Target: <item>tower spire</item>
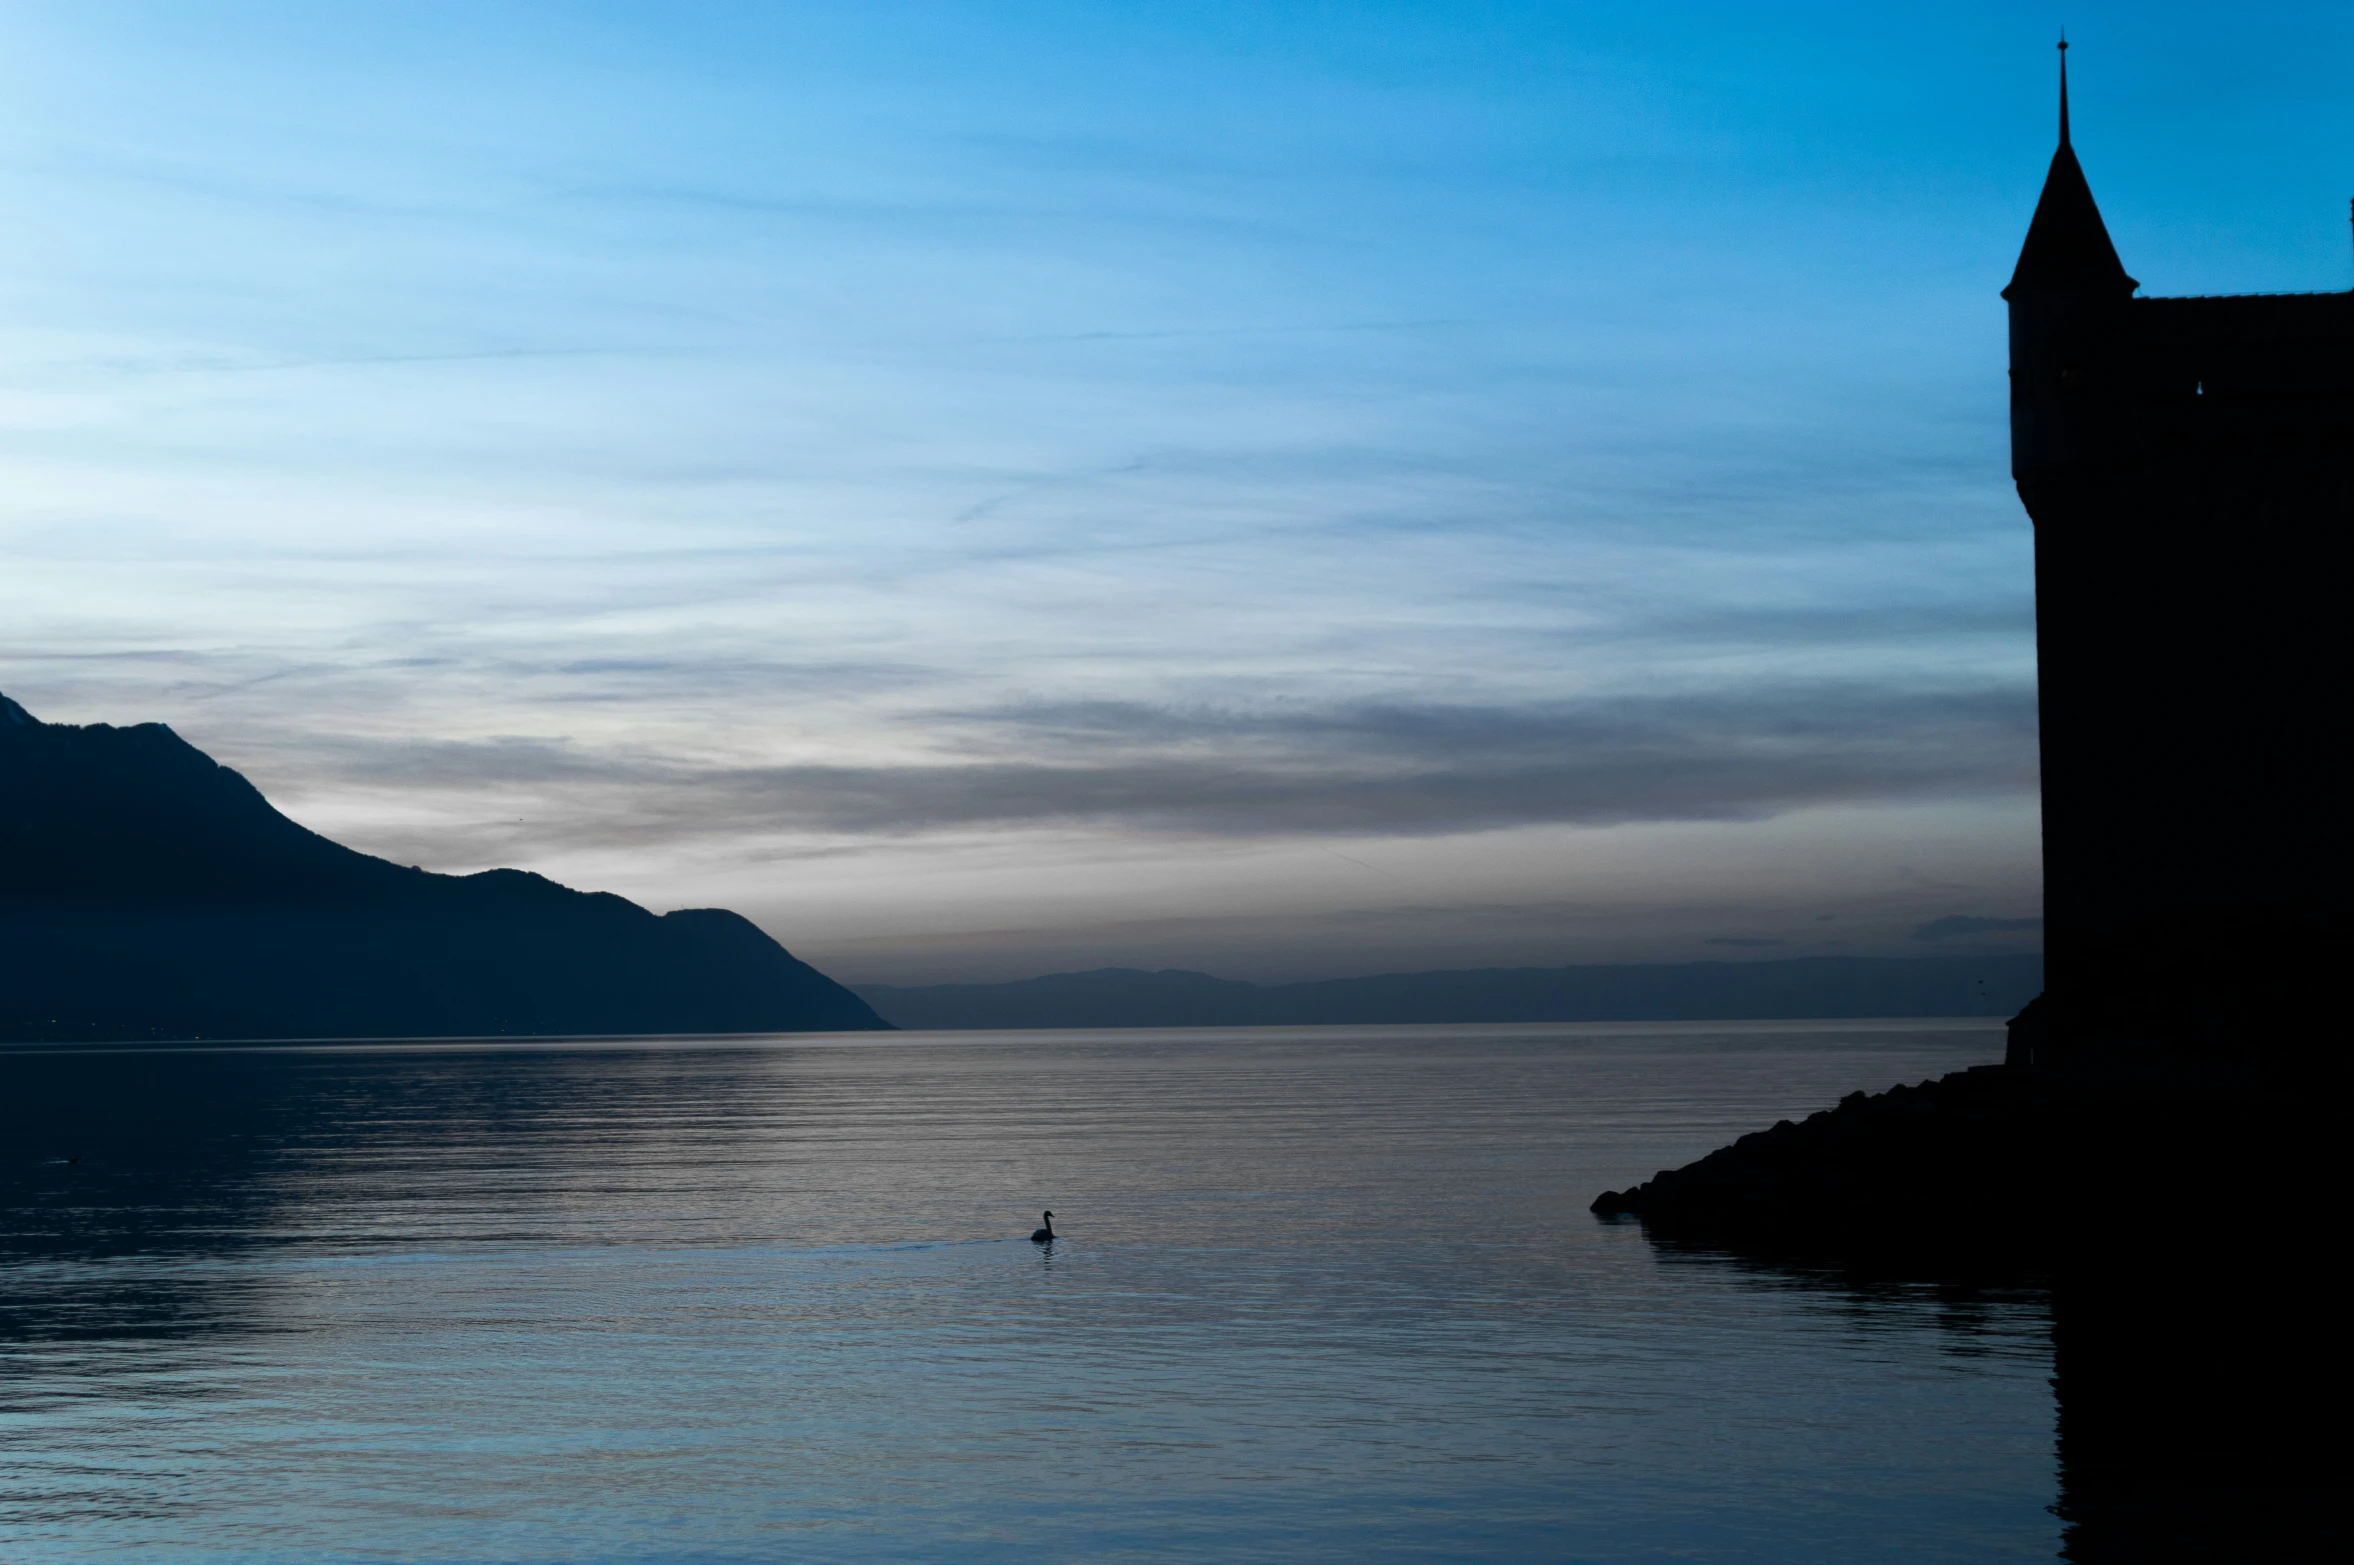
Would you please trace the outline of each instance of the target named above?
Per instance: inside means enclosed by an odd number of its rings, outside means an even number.
[[[2067,43],[2063,27],[2057,47],[2059,54],[2059,144],[2064,147],[2070,146],[2070,129],[2066,58]]]
[[[2023,288],[2049,293],[2120,297],[2130,296],[2139,285],[2125,273],[2072,148],[2066,73],[2066,39],[2060,41],[2059,140],[2014,274],[2004,298]]]

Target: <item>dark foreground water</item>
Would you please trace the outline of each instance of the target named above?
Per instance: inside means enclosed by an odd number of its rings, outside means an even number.
[[[10,1560],[818,1561],[860,1559],[1447,1559],[1793,1561],[2050,1559],[2057,1545],[2045,1301],[1864,1287],[1656,1248],[1584,1212],[1588,1199],[1786,1115],[1996,1057],[1994,1024],[1784,1024],[898,1035],[882,1038],[0,1053],[0,1556]],[[1024,1237],[1048,1205],[1068,1237],[1048,1250]]]

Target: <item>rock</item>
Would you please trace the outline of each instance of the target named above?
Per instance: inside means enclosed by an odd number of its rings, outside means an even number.
[[[1754,1252],[1857,1260],[1935,1257],[1978,1271],[2038,1266],[2051,1250],[2051,1226],[2040,1218],[2058,1154],[2053,1101],[2035,1074],[1983,1067],[1879,1094],[1850,1093],[1831,1109],[1754,1132],[1686,1167],[1662,1171],[1634,1189],[1606,1192],[1590,1207],[1598,1216],[1635,1215],[1657,1237],[1734,1246]]]

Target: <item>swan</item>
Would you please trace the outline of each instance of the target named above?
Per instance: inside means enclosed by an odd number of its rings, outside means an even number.
[[[1050,1210],[1043,1213],[1045,1225],[1034,1231],[1030,1237],[1034,1243],[1052,1243],[1057,1237],[1051,1227],[1053,1214]]]

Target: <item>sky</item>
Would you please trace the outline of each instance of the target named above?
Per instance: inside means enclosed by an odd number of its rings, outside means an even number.
[[[2030,530],[2007,482],[2002,288],[2053,146],[2055,28],[2068,25],[2076,143],[2126,265],[2151,294],[2345,289],[2354,10],[2332,5],[1395,4],[112,3],[0,5],[0,689],[51,722],[167,722],[306,824],[363,850],[452,873],[510,864],[666,908],[730,905],[846,981],[975,981],[1116,964],[1274,981],[1422,968],[2032,949],[2038,905]]]

